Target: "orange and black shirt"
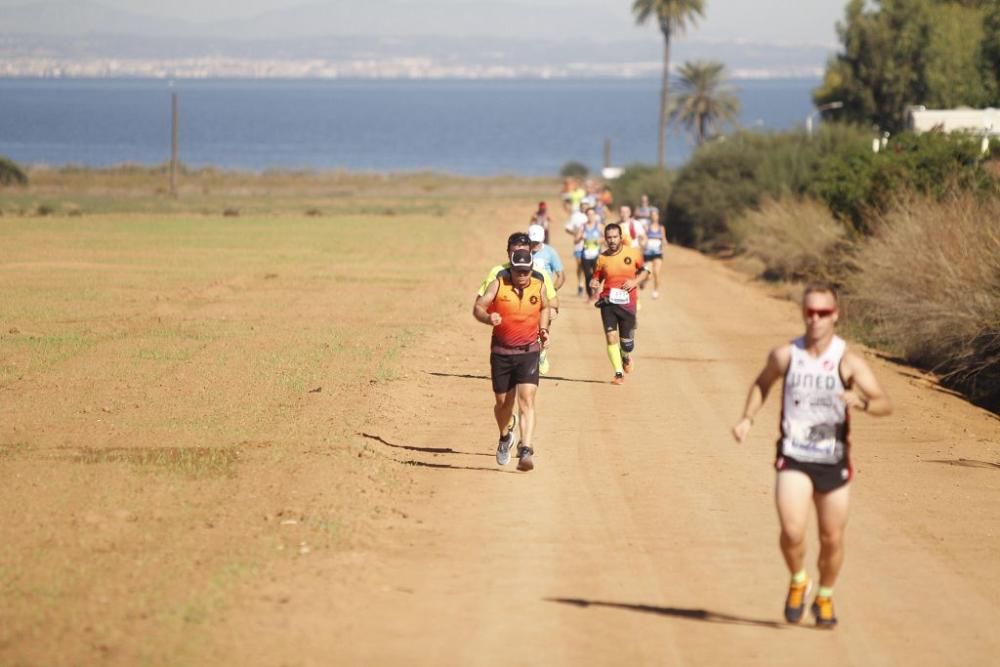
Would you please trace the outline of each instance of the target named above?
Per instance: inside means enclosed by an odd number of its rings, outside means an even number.
[[[619,289],[626,281],[636,278],[643,265],[643,258],[640,249],[623,245],[617,253],[611,255],[607,250],[598,257],[593,276],[598,280],[603,280],[603,289],[600,296],[608,298],[612,289]],[[629,294],[629,302],[625,304],[620,304],[622,308],[635,313],[638,290],[634,288]]]
[[[542,295],[544,287],[543,274],[533,270],[528,285],[522,289],[514,287],[510,270],[504,270],[497,274],[499,285],[497,295],[486,311],[500,313],[501,323],[493,328],[492,346],[496,348],[526,351],[537,349],[541,311],[543,306]]]

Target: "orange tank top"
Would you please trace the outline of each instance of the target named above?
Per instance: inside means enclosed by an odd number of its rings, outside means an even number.
[[[492,346],[511,349],[522,348],[527,351],[538,343],[540,317],[542,306],[542,292],[544,288],[543,276],[534,270],[526,288],[520,289],[513,286],[511,273],[508,269],[498,274],[499,287],[496,297],[487,310],[491,313],[495,312],[501,315],[501,323],[493,328]]]

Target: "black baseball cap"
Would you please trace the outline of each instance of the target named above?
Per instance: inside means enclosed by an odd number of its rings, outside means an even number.
[[[515,232],[508,237],[507,245],[509,247],[513,245],[524,245],[529,246],[531,245],[531,241],[527,233],[521,232]]]
[[[532,256],[529,250],[519,249],[513,252],[510,257],[512,269],[519,270],[531,269],[533,265]]]

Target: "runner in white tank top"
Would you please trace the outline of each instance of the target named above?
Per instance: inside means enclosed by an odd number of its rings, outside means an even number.
[[[807,353],[805,336],[795,339],[790,346],[790,362],[784,378],[781,429],[778,455],[800,462],[833,465],[846,462],[848,451],[847,435],[848,415],[845,404],[839,397],[846,390],[840,375],[840,364],[847,346],[840,337],[834,335],[829,345],[818,358]]]
[[[805,538],[810,511],[815,504],[820,533],[819,580],[820,586],[811,608],[818,627],[833,628],[837,622],[832,603],[833,587],[844,559],[843,537],[847,520],[851,476],[848,435],[851,408],[878,416],[890,414],[892,406],[865,360],[848,349],[844,341],[833,333],[839,316],[837,294],[831,286],[818,284],[807,286],[801,303],[806,335],[771,351],[765,365],[749,390],[742,418],[731,431],[740,444],[747,438],[755,416],[775,383],[784,378],[780,437],[777,444],[775,495],[781,529],[781,551],[792,576],[783,612],[788,623],[802,620],[811,583],[805,568]]]

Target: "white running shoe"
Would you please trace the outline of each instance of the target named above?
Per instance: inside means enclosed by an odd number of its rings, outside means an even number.
[[[499,439],[496,454],[496,458],[497,464],[503,466],[509,464],[511,457],[511,451],[513,444],[518,421],[516,407],[508,424],[507,434]]]
[[[519,445],[518,448],[518,456],[519,462],[517,468],[518,470],[527,472],[533,470],[534,466],[533,459],[533,448],[527,446]]]

